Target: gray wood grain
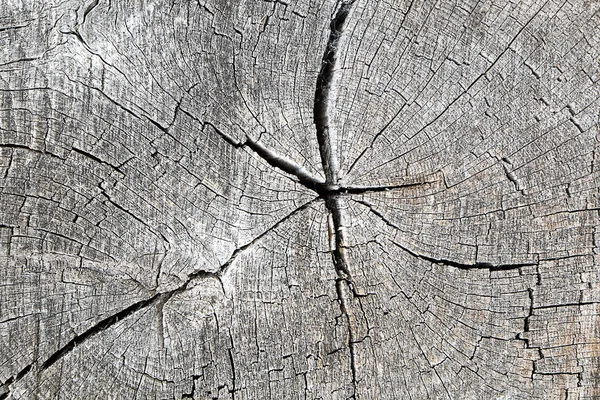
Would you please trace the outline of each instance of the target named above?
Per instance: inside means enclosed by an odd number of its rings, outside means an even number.
[[[600,104],[600,3],[588,1],[328,1],[321,3],[272,1],[32,1],[0,0],[0,399],[600,399],[600,251],[597,233],[600,223],[599,126]]]

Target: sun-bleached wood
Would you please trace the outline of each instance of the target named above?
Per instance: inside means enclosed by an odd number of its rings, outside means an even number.
[[[0,399],[594,399],[600,397],[600,248],[597,234],[600,224],[600,3],[589,1],[391,1],[347,0],[316,2],[135,0],[0,1]]]

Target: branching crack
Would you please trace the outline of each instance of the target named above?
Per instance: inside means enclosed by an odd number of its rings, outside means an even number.
[[[338,0],[330,26],[330,31],[317,80],[314,97],[313,117],[325,181],[314,175],[295,161],[267,147],[263,142],[248,135],[241,141],[220,130],[210,122],[200,120],[181,108],[181,100],[177,105],[173,122],[167,127],[144,115],[151,124],[168,134],[179,110],[202,124],[202,129],[209,127],[223,140],[236,149],[249,149],[273,167],[296,178],[300,184],[315,192],[318,196],[298,207],[249,242],[234,250],[228,260],[215,271],[198,270],[191,273],[174,289],[154,294],[150,297],[136,302],[112,315],[105,318],[72,339],[52,354],[41,364],[36,360],[26,366],[0,386],[0,400],[10,396],[10,387],[35,369],[40,373],[51,367],[72,351],[78,345],[115,325],[120,321],[154,305],[163,305],[175,295],[188,290],[191,283],[198,279],[217,279],[225,295],[225,289],[222,278],[239,255],[291,218],[319,200],[324,200],[328,213],[331,256],[336,275],[335,288],[341,313],[347,325],[348,331],[347,342],[353,391],[351,397],[355,399],[357,391],[357,381],[356,344],[365,339],[358,340],[350,302],[361,296],[352,277],[346,253],[345,218],[344,200],[347,195],[387,191],[435,183],[429,181],[382,186],[344,186],[339,183],[340,170],[336,154],[335,137],[330,126],[330,109],[338,54],[347,19],[352,11],[355,0]],[[493,264],[485,262],[463,263],[447,259],[421,254],[393,241],[394,245],[416,258],[435,264],[445,265],[465,270],[484,269],[491,271],[503,271],[538,265],[538,261],[510,264]],[[442,111],[416,133],[422,132],[439,119],[494,67],[533,18],[533,16],[511,40],[507,48],[457,97]],[[233,335],[229,330],[230,346],[228,350],[232,373],[232,386],[229,391],[233,398],[237,390]],[[402,230],[388,219],[370,203],[362,200],[355,200],[393,229]],[[114,201],[101,186],[101,191],[107,202],[147,227],[147,223]],[[504,171],[517,190],[524,192],[513,174],[511,162],[502,158]],[[533,307],[533,288],[528,290],[530,302],[529,314],[524,321],[524,336],[529,332],[529,321],[535,309],[546,308],[551,306]],[[92,87],[116,106],[136,118],[141,118],[135,111],[126,107],[110,97],[100,89]],[[120,172],[118,168],[81,149],[73,148],[73,151],[98,163],[110,166]],[[104,60],[91,49],[76,29],[63,33],[75,36],[88,51]],[[82,24],[92,9],[98,5],[98,0],[93,0],[83,9]],[[49,154],[23,145],[0,145],[0,147],[9,147]],[[193,397],[196,390],[196,380],[200,376],[194,376],[191,394],[183,394],[185,398]],[[517,340],[524,340],[527,348],[531,349],[528,337],[523,339],[517,334]],[[561,306],[596,304],[596,302],[567,304]],[[532,377],[536,372],[536,364],[533,360]],[[364,154],[366,150],[352,164],[351,169]],[[436,363],[430,365],[436,374]],[[371,147],[381,132],[372,140]],[[581,130],[573,117],[572,122]]]
[[[222,131],[210,122],[203,122],[203,127],[208,127],[230,145],[236,148],[242,148],[246,147],[250,149],[270,165],[284,172],[297,178],[299,182],[307,188],[314,191],[324,198],[328,198],[340,194],[360,194],[374,192],[380,192],[433,184],[435,181],[429,181],[406,183],[393,185],[371,186],[354,186],[350,185],[344,186],[329,183],[313,175],[302,166],[295,161],[268,148],[259,140],[246,135],[244,142],[240,142],[233,137]],[[162,130],[167,130],[154,121],[149,120]],[[190,114],[183,110],[181,111],[191,116]]]

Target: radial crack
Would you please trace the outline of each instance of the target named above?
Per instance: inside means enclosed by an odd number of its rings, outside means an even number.
[[[355,337],[352,326],[351,311],[349,307],[349,301],[344,286],[346,286],[354,297],[358,297],[348,266],[348,262],[344,251],[345,247],[345,233],[344,215],[340,197],[339,195],[335,195],[326,199],[326,206],[329,211],[329,231],[331,252],[334,266],[337,275],[336,282],[336,291],[338,298],[341,313],[346,321],[348,329],[348,345],[350,360],[350,368],[352,376],[353,392],[352,398],[356,393],[356,385],[357,381],[356,374],[355,349]]]
[[[137,302],[114,314],[100,321],[82,333],[75,336],[66,344],[56,351],[42,363],[38,373],[40,373],[49,368],[69,353],[77,346],[81,344],[97,334],[113,326],[118,322],[140,311],[160,302],[163,305],[174,295],[185,291],[193,280],[200,278],[215,278],[220,282],[223,289],[221,278],[240,253],[249,248],[266,235],[271,232],[292,217],[308,207],[321,198],[316,197],[295,209],[251,241],[235,250],[227,261],[218,268],[217,272],[210,272],[201,270],[189,274],[185,282],[176,288],[165,292],[155,294],[151,297]],[[0,385],[0,400],[7,398],[10,394],[10,386],[18,382],[31,371],[36,361],[34,361],[23,368],[15,375]],[[7,390],[2,394],[2,390]]]
[[[180,287],[173,291],[182,291],[186,289],[189,284],[195,279],[201,277],[212,277],[217,278],[220,282],[222,277],[231,265],[239,255],[239,254],[255,244],[256,243],[269,233],[276,229],[286,221],[307,208],[321,198],[317,197],[307,202],[295,209],[259,235],[249,242],[235,249],[229,259],[223,264],[221,266],[217,272],[210,272],[202,270],[197,271],[189,275],[187,280]]]
[[[340,41],[345,25],[346,20],[354,4],[354,0],[350,1],[341,1],[338,5],[337,11],[330,25],[330,33],[323,57],[320,71],[318,75],[315,93],[314,108],[314,121],[316,129],[322,164],[328,184],[337,184],[339,168],[336,156],[335,156],[330,133],[330,122],[329,107],[330,95],[335,69]]]
[[[163,297],[170,297],[170,293],[159,293],[147,299],[139,301],[116,313],[100,321],[82,333],[73,337],[70,341],[50,355],[41,365],[39,371],[40,373],[49,368],[73,350],[76,346],[81,344],[97,334],[116,324],[117,322],[126,318],[140,310],[144,309],[153,304]],[[10,386],[18,382],[31,371],[35,363],[35,360],[20,370],[15,377],[9,378],[4,384],[7,390],[7,392],[0,396],[0,400],[10,396]]]
[[[422,186],[426,186],[435,183],[435,181],[425,181],[421,182],[417,182],[393,185],[371,186],[356,186],[350,185],[346,186],[342,186],[337,190],[340,192],[350,194],[359,194],[375,192],[381,192],[413,187]]]
[[[102,320],[81,334],[78,335],[73,338],[65,345],[50,356],[41,366],[41,371],[43,371],[50,367],[63,357],[74,349],[77,345],[82,343],[102,331],[114,325],[119,321],[124,319],[142,309],[146,308],[155,303],[164,296],[166,300],[172,294],[168,293],[159,293],[145,300],[140,301],[133,304],[119,312],[108,317]]]
[[[414,257],[436,264],[450,266],[459,269],[467,270],[478,269],[487,269],[491,271],[501,271],[517,269],[524,267],[538,265],[538,262],[532,262],[508,264],[494,264],[487,262],[461,263],[456,261],[428,256],[415,252],[400,244],[392,240],[392,243]]]
[[[237,141],[235,138],[223,132],[210,122],[204,122],[203,125],[208,126],[220,137],[229,144],[236,148],[241,148],[246,147],[250,149],[270,165],[280,170],[297,178],[299,182],[309,189],[319,193],[326,192],[329,188],[326,182],[314,176],[302,166],[295,161],[276,152],[266,147],[260,140],[254,139],[247,135],[244,142]]]
[[[319,192],[327,189],[324,182],[313,176],[303,167],[291,159],[278,154],[264,146],[263,144],[248,137],[244,145],[246,145],[271,165],[281,170],[298,178],[301,183],[308,188]]]
[[[392,241],[393,244],[414,257],[436,264],[450,266],[459,269],[467,270],[480,269],[487,269],[491,271],[501,271],[517,269],[524,267],[538,265],[538,261],[534,261],[521,263],[501,264],[494,264],[486,262],[463,263],[452,260],[441,258],[437,258],[430,256],[421,254],[395,241]],[[396,230],[401,231],[401,229],[387,218],[370,203],[362,200],[353,200],[368,208],[371,213],[372,213],[382,220],[388,226]]]
[[[337,57],[340,42],[347,18],[351,11],[355,0],[347,1],[342,0],[337,5],[337,10],[330,24],[330,32],[316,84],[313,114],[323,170],[326,178],[325,187],[319,193],[325,200],[326,206],[329,212],[329,230],[332,258],[337,277],[336,282],[336,290],[341,312],[346,320],[348,328],[348,344],[353,391],[351,397],[355,399],[357,382],[355,355],[355,343],[349,306],[344,288],[345,284],[353,295],[357,296],[355,284],[353,282],[344,250],[345,246],[344,226],[344,213],[341,202],[342,192],[353,193],[362,193],[369,190],[364,188],[340,188],[338,184],[339,176],[339,167],[331,135],[330,126],[329,104]]]

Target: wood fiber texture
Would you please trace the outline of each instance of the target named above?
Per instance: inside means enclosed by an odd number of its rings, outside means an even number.
[[[0,399],[600,399],[600,135],[600,3],[593,1],[390,1],[367,0],[314,2],[211,0],[0,0]]]

